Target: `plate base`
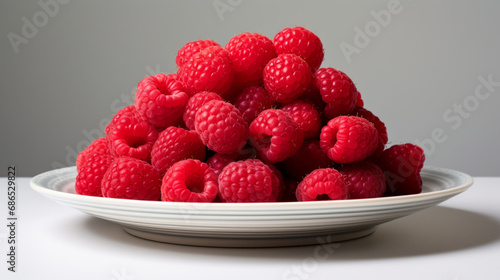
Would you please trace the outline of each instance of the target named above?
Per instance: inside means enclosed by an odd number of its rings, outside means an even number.
[[[200,237],[175,235],[148,231],[144,231],[139,229],[121,226],[127,233],[140,238],[165,243],[194,246],[211,247],[242,248],[257,248],[284,247],[297,246],[314,245],[332,243],[359,238],[369,235],[375,231],[375,226],[354,231],[337,233],[333,233],[326,235],[319,235],[299,237],[267,238],[232,238],[228,237],[220,238],[198,236]]]

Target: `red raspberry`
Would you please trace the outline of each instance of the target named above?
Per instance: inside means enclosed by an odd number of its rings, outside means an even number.
[[[183,65],[177,72],[179,80],[183,82],[186,92],[191,96],[200,91],[211,91],[220,95],[224,98],[228,98],[228,93],[232,85],[234,77],[234,72],[231,59],[229,55],[228,51],[218,46],[213,46],[205,49],[192,56],[192,58]]]
[[[162,173],[166,172],[168,168],[178,161],[190,158],[201,160],[205,158],[206,149],[195,131],[189,131],[181,128],[173,127],[169,127],[161,132],[158,138],[154,144],[151,153],[151,161],[152,165],[159,169]]]
[[[222,154],[228,154],[235,153],[243,147],[247,141],[248,135],[248,127],[241,114],[232,104],[218,100],[212,100],[201,107],[197,112],[195,118],[195,124],[196,132],[199,134],[202,141],[209,149]]]
[[[196,113],[201,106],[208,102],[212,100],[224,100],[217,94],[212,92],[204,91],[196,94],[190,98],[188,102],[184,111],[183,118],[185,125],[191,130],[195,130],[195,117]]]
[[[357,99],[357,90],[351,79],[344,73],[333,68],[320,68],[314,75],[314,82],[321,94],[324,102],[328,103],[324,110],[325,115],[330,119],[339,115],[350,113],[355,107]]]
[[[180,67],[184,65],[192,56],[205,49],[212,46],[220,46],[217,42],[210,40],[199,40],[191,42],[190,42],[186,44],[181,48],[179,50],[176,57],[176,63],[178,67]]]
[[[327,125],[322,128],[320,136],[320,145],[324,153],[335,162],[344,164],[353,162],[362,161],[373,154],[378,144],[378,134],[373,124],[364,118],[352,116],[339,116],[329,121]]]
[[[364,107],[364,102],[362,98],[361,94],[358,90],[357,94],[356,107]]]
[[[298,125],[303,132],[304,139],[318,138],[321,127],[321,119],[319,113],[312,103],[299,99],[298,99],[281,107],[281,110],[285,111]]]
[[[315,140],[311,140],[305,142],[294,156],[287,158],[284,162],[286,171],[289,176],[297,180],[301,180],[308,174],[314,170],[320,168],[328,168],[333,166],[333,163],[328,157],[322,150],[320,146],[319,141]]]
[[[194,159],[186,159],[176,163],[169,168],[163,178],[161,188],[161,199],[164,201],[187,202],[211,202],[216,198],[218,191],[217,175],[214,172],[207,164]]]
[[[380,166],[383,171],[386,178],[387,188],[386,194],[390,195],[395,195],[416,194],[422,192],[422,182],[420,172],[423,166],[425,159],[425,155],[423,149],[416,145],[408,143],[404,144],[394,145],[383,151],[378,158],[376,163]]]
[[[280,189],[280,181],[270,167],[259,160],[255,159],[246,159],[248,160],[229,163],[223,170],[219,176],[219,194],[222,201],[227,202],[276,202],[276,189]]]
[[[311,70],[306,62],[299,57],[293,54],[281,54],[277,58],[271,59],[264,69],[263,74],[264,84],[265,88],[274,100],[281,103],[288,103],[296,99],[302,95],[308,86],[312,78]]]
[[[250,141],[252,146],[256,151],[258,156],[266,162],[275,163],[283,160],[294,155],[303,143],[303,132],[288,114],[281,110],[275,109],[269,109],[261,112],[255,120],[251,123],[249,128],[250,134]]]
[[[324,52],[322,43],[318,36],[317,36],[312,32],[302,27],[295,27],[293,28],[286,28],[275,35],[273,43],[274,42],[277,54],[289,53],[297,55],[306,61],[309,65],[312,71],[316,71],[320,66],[324,57]]]
[[[263,82],[262,72],[267,63],[272,59],[276,57],[276,55],[273,43],[270,39],[263,35],[256,33],[242,33],[232,38],[227,44],[225,48],[230,54],[235,72],[234,85],[240,87],[256,85],[261,85]]]
[[[270,109],[274,104],[274,103],[267,91],[263,87],[257,86],[251,86],[244,89],[236,95],[233,104],[242,114],[245,121],[249,124],[257,117],[260,112],[266,109]]]
[[[120,110],[107,127],[108,132],[106,138],[112,155],[117,156],[125,156],[143,160],[150,161],[150,154],[152,147],[158,136],[158,131],[152,126],[142,119],[132,110],[131,111],[127,106],[122,113]]]
[[[102,178],[113,161],[114,157],[109,154],[101,154],[96,153],[92,154],[88,154],[85,160],[78,171],[75,184],[75,192],[80,195],[97,196],[99,197],[102,196],[101,185]]]
[[[80,172],[83,165],[90,156],[94,154],[109,154],[111,153],[105,138],[104,137],[100,137],[91,143],[84,151],[80,152],[77,156],[76,165],[78,174]]]
[[[161,129],[177,124],[182,119],[182,115],[189,98],[185,92],[182,83],[178,81],[173,77],[160,73],[155,76],[146,77],[138,83],[135,101],[135,107],[143,119],[156,128]]]
[[[384,123],[375,115],[370,111],[364,108],[360,107],[356,107],[352,114],[356,116],[364,118],[373,123],[378,133],[378,144],[377,148],[374,153],[375,156],[380,154],[384,149],[385,146],[388,141],[388,136],[386,127]]]
[[[350,199],[367,198],[372,198],[381,197],[384,193],[386,189],[386,180],[383,171],[378,166],[371,162],[367,161],[349,164],[348,164],[341,167],[340,172],[344,177],[349,193]]]
[[[122,118],[133,118],[138,120],[143,120],[142,118],[137,111],[134,105],[129,105],[119,110],[113,117],[111,121],[105,128],[105,135],[109,134],[116,124],[119,123]]]
[[[102,182],[102,193],[104,197],[141,200],[152,200],[156,201],[160,199],[161,173],[156,168],[144,161],[128,157],[121,157],[114,160],[109,167],[104,176]]]
[[[306,201],[329,200],[341,200],[349,198],[348,190],[343,177],[337,170],[330,168],[325,168],[323,169],[316,169],[306,176],[299,184],[296,191],[296,196],[298,201]]]

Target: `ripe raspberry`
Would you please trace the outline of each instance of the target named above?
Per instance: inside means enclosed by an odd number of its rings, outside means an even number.
[[[349,193],[350,199],[367,198],[372,198],[381,197],[384,193],[386,189],[386,180],[383,171],[378,166],[371,162],[367,161],[355,163],[342,166],[340,172],[344,177]]]
[[[195,130],[195,116],[198,109],[203,105],[208,102],[212,100],[224,100],[217,94],[212,92],[204,91],[196,94],[190,98],[188,102],[184,111],[183,118],[185,125],[191,130]]]
[[[109,154],[111,153],[105,138],[104,137],[100,137],[92,142],[84,151],[80,152],[77,156],[76,165],[78,174],[80,172],[83,165],[90,156],[94,154]]]
[[[138,85],[135,100],[135,107],[143,119],[156,128],[160,130],[176,124],[181,120],[184,109],[189,98],[185,92],[182,83],[178,81],[173,77],[160,73],[154,76],[147,77],[140,81]]]
[[[122,118],[131,118],[139,120],[137,121],[143,120],[142,118],[137,111],[134,105],[129,105],[119,110],[113,117],[111,121],[105,128],[105,133],[106,135],[110,133],[113,128],[119,123]]]
[[[210,40],[196,40],[198,41],[189,42],[179,49],[179,50],[176,57],[176,63],[178,67],[180,67],[184,65],[192,56],[205,49],[212,46],[220,46],[217,42]]]
[[[289,53],[297,55],[306,61],[309,65],[312,71],[316,71],[320,66],[324,57],[324,52],[322,43],[318,36],[317,36],[312,32],[302,27],[296,27],[292,28],[286,28],[274,36],[274,44],[278,55],[280,54]]]
[[[294,155],[303,143],[303,132],[288,114],[281,110],[275,109],[269,109],[261,112],[255,120],[251,123],[249,128],[250,134],[250,142],[253,148],[256,150],[258,157],[267,162],[276,163]]]
[[[218,46],[213,46],[205,49],[192,56],[192,58],[184,64],[177,72],[179,80],[183,82],[186,92],[191,96],[200,91],[211,91],[220,95],[224,98],[229,98],[228,93],[232,85],[234,77],[234,72],[231,59],[228,52],[224,49]]]
[[[276,191],[280,186],[280,180],[274,173],[271,168],[259,160],[255,159],[249,159],[244,161],[232,162],[225,167],[219,176],[219,193],[220,197],[223,202],[276,202],[277,198],[275,197]]]
[[[378,133],[378,144],[377,148],[373,154],[374,156],[378,155],[383,151],[385,146],[388,141],[388,136],[386,127],[384,123],[375,115],[370,111],[364,108],[360,107],[356,107],[352,114],[356,116],[364,118],[373,123]]]
[[[186,159],[176,163],[169,168],[163,178],[161,188],[161,199],[164,201],[187,202],[211,202],[216,198],[218,191],[217,177],[213,170],[205,163],[194,159]]]
[[[423,166],[425,159],[425,155],[423,149],[416,145],[408,143],[406,144],[394,145],[382,152],[379,156],[376,162],[384,172],[385,178],[386,176],[387,188],[386,193],[389,195],[395,195],[416,194],[422,192],[422,182],[420,172]]]
[[[281,110],[285,111],[298,125],[303,132],[304,139],[318,138],[321,127],[321,119],[319,113],[312,103],[299,99],[296,100],[281,107]]]
[[[270,39],[263,35],[256,33],[242,33],[232,38],[227,44],[225,48],[230,54],[235,72],[234,85],[240,87],[256,85],[261,85],[263,82],[262,72],[267,63],[272,59],[276,57],[276,54],[273,43]]]
[[[320,146],[319,141],[315,140],[311,140],[305,142],[294,156],[287,158],[284,162],[285,169],[288,175],[293,178],[297,180],[302,180],[305,176],[311,172],[316,169],[323,168],[328,168],[333,166],[333,163],[328,157],[322,150]]]
[[[358,90],[357,94],[356,107],[364,107],[364,102],[362,98],[361,94]]]
[[[128,157],[121,157],[114,160],[109,167],[104,176],[102,182],[102,193],[104,197],[141,200],[160,200],[161,173],[156,168],[144,161]]]
[[[296,196],[298,201],[306,201],[329,200],[341,200],[349,198],[348,190],[343,177],[337,170],[330,168],[325,168],[323,169],[316,169],[306,176],[299,184],[296,191]]]
[[[351,79],[344,73],[333,68],[321,68],[314,73],[314,82],[321,94],[324,102],[328,103],[324,110],[325,115],[330,119],[343,114],[349,114],[354,109],[357,99],[357,90]]]
[[[195,128],[202,141],[209,149],[222,154],[226,154],[235,153],[243,147],[247,141],[248,135],[248,127],[241,114],[234,106],[226,102],[218,100],[212,100],[201,107],[197,112],[195,118]]]
[[[97,196],[99,197],[102,196],[101,187],[101,182],[104,175],[111,164],[114,158],[114,157],[109,154],[101,154],[96,153],[92,154],[88,154],[85,160],[78,171],[75,184],[75,192],[80,195]]]
[[[296,99],[302,95],[308,86],[312,78],[311,70],[306,62],[299,57],[293,54],[282,54],[277,57],[269,61],[269,62],[264,69],[263,74],[263,79],[265,88],[269,94],[270,94],[274,101],[282,103],[288,103]]]
[[[146,161],[150,161],[150,154],[152,147],[158,136],[158,131],[153,127],[139,117],[136,112],[127,107],[118,112],[106,129],[108,131],[106,138],[112,155],[117,156],[126,156]]]
[[[353,162],[362,161],[373,154],[378,144],[378,134],[373,124],[364,118],[352,116],[339,116],[329,121],[327,125],[322,128],[320,136],[320,145],[324,153],[326,153],[330,159],[335,162],[344,164]]]
[[[267,91],[263,87],[257,86],[251,86],[245,88],[240,92],[236,96],[234,100],[233,104],[242,114],[245,121],[249,124],[257,117],[260,112],[266,109],[270,109],[274,104],[274,103]]]
[[[172,126],[162,131],[153,146],[151,153],[151,161],[152,165],[159,169],[162,173],[166,172],[168,168],[178,161],[190,158],[201,160],[203,160],[205,156],[206,150],[198,135],[195,131],[190,131]]]

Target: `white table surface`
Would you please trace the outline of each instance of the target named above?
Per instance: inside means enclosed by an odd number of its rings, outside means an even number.
[[[0,279],[94,279],[117,280],[174,279],[396,279],[428,279],[451,280],[476,279],[500,279],[500,177],[475,177],[475,184],[468,190],[437,206],[380,226],[372,235],[359,239],[332,244],[325,248],[314,246],[262,249],[230,249],[194,247],[159,243],[140,239],[127,234],[118,225],[96,218],[59,204],[33,191],[29,185],[29,178],[18,178],[17,207],[18,224],[17,241],[17,273],[8,272],[6,260],[0,266]],[[0,229],[0,252],[7,260],[7,178],[0,178],[0,217],[4,217]]]

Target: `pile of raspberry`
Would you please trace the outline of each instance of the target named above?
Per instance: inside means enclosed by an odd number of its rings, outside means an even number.
[[[224,47],[211,40],[200,40],[187,43],[178,51],[176,59],[177,73],[156,75],[144,78],[138,83],[134,104],[120,110],[105,129],[106,137],[98,139],[77,156],[76,194],[125,199],[184,202],[216,202],[220,203],[305,201],[357,199],[421,193],[422,183],[420,174],[425,158],[422,148],[409,143],[387,146],[388,136],[385,124],[373,113],[365,108],[361,95],[349,76],[337,69],[330,67],[321,68],[324,55],[322,41],[312,32],[302,27],[285,28],[272,39],[257,33],[243,33],[232,38]]]

